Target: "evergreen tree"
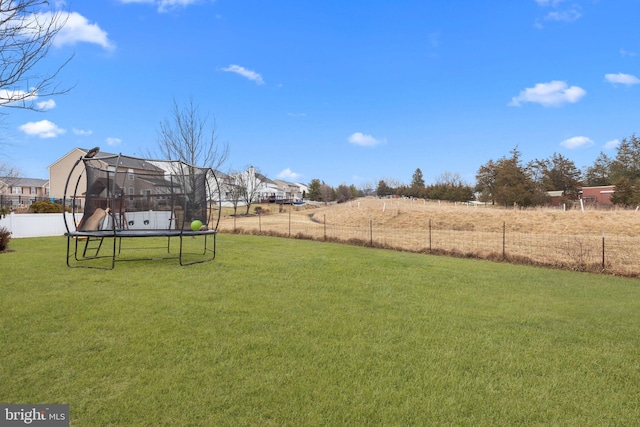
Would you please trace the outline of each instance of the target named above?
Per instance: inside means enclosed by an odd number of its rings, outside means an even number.
[[[612,159],[603,152],[600,152],[599,156],[595,160],[593,165],[587,168],[584,174],[585,180],[585,185],[590,186],[601,186],[610,185],[611,181],[610,177],[611,173],[611,167]]]
[[[411,187],[416,188],[424,188],[425,186],[425,182],[423,176],[423,174],[420,168],[417,168],[414,173],[412,177]]]
[[[360,193],[354,184],[350,184],[349,188],[351,195],[351,199],[356,199],[358,196],[359,198],[359,193]]]
[[[321,183],[319,179],[312,179],[308,186],[308,191],[307,198],[311,201],[320,201],[322,200],[321,193]]]
[[[611,180],[616,181],[623,177],[628,178],[630,182],[633,182],[639,178],[640,178],[640,138],[635,136],[635,134],[628,138],[623,138],[617,149],[617,153],[615,158],[611,163],[610,169],[611,171]]]
[[[388,196],[393,194],[393,190],[386,184],[384,180],[380,180],[377,187],[376,192],[376,193],[379,197],[383,197]]]
[[[611,202],[616,205],[628,206],[633,204],[633,199],[634,193],[631,180],[624,176],[615,181],[615,191],[611,198]]]
[[[489,160],[485,165],[481,165],[476,175],[476,183],[475,192],[480,193],[479,200],[483,202],[487,202],[491,201],[491,205],[495,204],[495,188],[498,164],[492,160]]]
[[[511,152],[511,157],[508,158],[504,157],[496,163],[496,172],[494,186],[494,197],[496,202],[508,207],[515,204],[519,206],[530,206],[539,202],[540,196],[536,189],[536,185],[527,172],[521,161],[521,154],[516,147]]]
[[[573,195],[577,194],[577,189],[580,184],[581,176],[580,170],[575,166],[574,162],[558,153],[554,153],[549,159],[541,160],[535,160],[529,163],[528,168],[531,178],[536,184],[541,192],[562,190],[567,195]]]

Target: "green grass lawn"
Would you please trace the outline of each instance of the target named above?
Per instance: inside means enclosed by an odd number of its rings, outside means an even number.
[[[377,425],[462,425],[475,426],[551,425],[574,426],[636,425],[640,419],[640,282],[636,280],[480,261],[439,257],[309,241],[220,234],[216,261],[181,268],[176,260],[120,263],[111,271],[66,268],[64,238],[12,239],[9,253],[0,254],[0,403],[69,403],[72,426]]]

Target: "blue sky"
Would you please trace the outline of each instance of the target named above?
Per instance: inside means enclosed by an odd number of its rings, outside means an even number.
[[[1,147],[25,177],[47,178],[47,166],[74,148],[100,146],[104,151],[140,154],[157,143],[159,123],[170,115],[172,102],[185,103],[190,99],[216,120],[219,140],[229,144],[231,152],[226,168],[240,169],[253,164],[269,177],[307,183],[316,177],[332,185],[376,183],[383,178],[409,184],[416,167],[421,169],[428,184],[445,172],[456,173],[473,185],[478,168],[489,160],[506,156],[517,145],[525,161],[547,158],[557,152],[574,161],[579,168],[591,165],[601,150],[614,157],[616,142],[640,130],[640,31],[637,23],[640,7],[638,0],[549,0],[369,1],[213,0],[103,0],[70,2],[63,6],[72,14],[40,69],[49,71],[73,54],[73,59],[60,73],[61,84],[74,87],[68,95],[41,99],[43,112],[9,110],[2,130],[12,145]]]

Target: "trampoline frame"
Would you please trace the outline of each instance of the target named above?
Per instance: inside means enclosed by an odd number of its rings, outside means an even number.
[[[66,263],[69,268],[91,268],[109,270],[114,269],[116,262],[127,261],[178,259],[181,266],[210,262],[216,258],[216,238],[221,212],[221,195],[219,182],[212,169],[190,165],[184,162],[173,160],[153,160],[121,155],[107,155],[96,157],[98,151],[97,147],[77,160],[70,171],[65,184],[63,202],[63,216],[66,230],[67,244]],[[124,190],[116,191],[118,174],[129,173],[126,167],[119,168],[123,159],[150,164],[162,164],[179,165],[181,172],[197,170],[204,174],[205,198],[205,206],[200,208],[206,212],[203,223],[208,225],[207,230],[190,230],[191,221],[187,220],[187,204],[188,200],[186,186],[175,185],[174,176],[180,176],[183,182],[196,174],[169,174],[171,187],[171,209],[169,213],[169,228],[136,229],[132,230],[121,226],[126,222],[126,207],[123,211]],[[106,164],[115,162],[113,169],[99,170],[109,177],[112,173],[114,178],[105,188],[107,192],[106,202],[111,218],[107,221],[111,227],[94,230],[83,230],[82,221],[86,219],[87,199],[85,203],[83,219],[77,221],[79,201],[85,199],[79,189],[82,177],[87,175],[87,162],[101,161]],[[153,247],[137,248],[138,249],[167,249],[163,256],[152,256],[120,258],[123,239],[152,238],[166,238],[166,245]],[[184,238],[201,239],[201,249],[196,252],[186,252]],[[175,255],[171,253],[172,239],[178,239],[178,251]],[[178,223],[176,208],[183,209],[182,221]],[[71,180],[79,165],[82,165],[74,185]],[[94,261],[107,258],[107,266],[97,265]],[[102,247],[105,239],[113,239],[108,249]],[[178,195],[182,195],[183,205],[175,204]],[[87,188],[85,194],[89,193],[90,182],[87,178]],[[66,213],[68,208],[71,212],[70,218]],[[173,188],[180,190],[174,193]],[[118,200],[120,204],[116,210]]]

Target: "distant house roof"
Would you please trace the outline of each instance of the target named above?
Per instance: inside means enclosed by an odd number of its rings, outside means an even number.
[[[30,178],[12,177],[0,177],[0,181],[10,186],[15,187],[44,187],[49,181],[45,179]]]
[[[563,190],[560,190],[556,191],[547,191],[547,195],[550,197],[561,197],[564,193],[564,191]]]
[[[118,154],[109,153],[101,151],[93,158],[103,162],[110,166],[116,166],[119,168],[136,169],[149,170],[159,172],[164,170],[153,164],[153,162],[123,155],[119,158],[120,162],[118,165]],[[80,148],[83,151],[88,152],[89,150]]]
[[[259,173],[255,173],[256,177],[262,182],[270,184],[275,184],[277,183],[267,177]]]

